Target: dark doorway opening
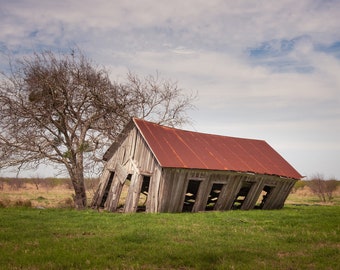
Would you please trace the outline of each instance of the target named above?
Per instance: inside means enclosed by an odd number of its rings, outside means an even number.
[[[262,199],[259,200],[255,207],[257,209],[263,209],[264,206],[271,192],[273,191],[274,187],[272,186],[265,185],[263,188],[262,193],[261,191]]]
[[[252,182],[245,182],[247,181],[243,182],[241,188],[238,193],[233,203],[232,208],[233,209],[240,209],[242,206],[251,188],[254,183]]]
[[[189,180],[187,190],[185,196],[182,212],[191,212],[193,208],[196,201],[196,199],[200,184],[200,181],[196,180]]]
[[[107,199],[112,183],[114,176],[115,172],[111,172],[109,178],[109,179],[105,188],[103,196],[100,204],[99,207],[103,208]]]
[[[144,174],[143,179],[140,194],[138,208],[137,206],[137,211],[140,212],[146,211],[146,203],[148,198],[150,182],[150,176],[145,176]]]
[[[214,183],[212,186],[210,193],[208,197],[208,198],[205,210],[208,211],[214,210],[215,205],[219,197],[221,190],[223,186],[223,184]]]

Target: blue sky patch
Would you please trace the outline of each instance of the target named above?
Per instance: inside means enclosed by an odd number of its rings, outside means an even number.
[[[316,49],[323,52],[331,54],[340,59],[340,41],[337,41],[329,45],[320,45],[316,46]]]
[[[273,40],[264,42],[263,43],[256,47],[252,48],[249,49],[249,53],[251,57],[261,58],[264,57],[271,57],[280,56],[284,54],[289,53],[294,47],[294,40]]]
[[[314,68],[302,59],[300,61],[296,58],[292,58],[289,54],[294,50],[297,44],[305,41],[310,42],[310,38],[307,36],[301,36],[291,39],[283,39],[279,40],[277,39],[266,41],[262,43],[258,46],[248,49],[248,54],[253,65],[257,65],[264,66],[270,69],[274,72],[287,72],[308,73],[313,72]]]

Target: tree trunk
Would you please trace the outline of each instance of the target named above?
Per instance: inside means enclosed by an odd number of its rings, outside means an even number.
[[[79,210],[85,209],[87,205],[87,198],[85,184],[83,173],[83,171],[79,169],[75,168],[74,171],[70,172],[70,175],[73,186],[75,193],[74,198],[75,208]]]

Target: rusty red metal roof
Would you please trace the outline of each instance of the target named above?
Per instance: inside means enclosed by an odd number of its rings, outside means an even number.
[[[133,120],[142,135],[161,166],[171,168],[183,168],[232,171],[274,175],[296,179],[301,179],[302,177],[291,165],[268,144],[262,140],[240,138],[200,133],[167,127],[143,120],[134,118]]]

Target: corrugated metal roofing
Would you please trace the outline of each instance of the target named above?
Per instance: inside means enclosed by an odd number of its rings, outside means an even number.
[[[281,156],[268,144],[262,140],[248,139],[216,135],[194,132],[167,127],[143,120],[134,118],[134,122],[149,146],[151,150],[162,167],[219,170],[224,170],[242,172],[247,172],[281,176],[296,179],[303,178],[300,174]]]

